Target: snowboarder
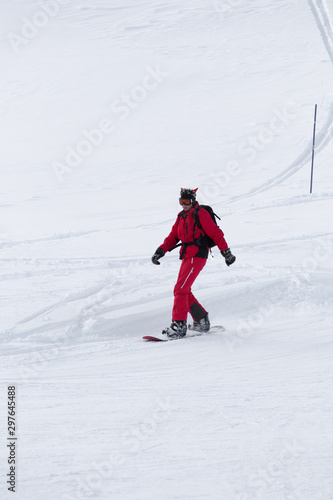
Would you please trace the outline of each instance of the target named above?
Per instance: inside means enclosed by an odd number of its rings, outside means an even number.
[[[204,267],[208,258],[209,248],[207,240],[207,235],[216,244],[225,260],[227,267],[235,262],[236,258],[231,252],[224,238],[224,234],[214,221],[208,210],[202,207],[198,209],[199,205],[196,199],[196,189],[181,189],[179,202],[183,210],[179,213],[170,233],[165,239],[162,245],[158,247],[151,259],[153,264],[160,265],[159,260],[181,240],[180,258],[182,261],[177,281],[174,290],[174,301],[171,326],[161,332],[172,338],[185,337],[187,330],[187,316],[189,312],[193,319],[193,324],[190,328],[195,331],[206,332],[210,330],[210,324],[208,313],[191,292],[191,288],[195,280]],[[201,229],[196,222],[195,215],[199,217]]]

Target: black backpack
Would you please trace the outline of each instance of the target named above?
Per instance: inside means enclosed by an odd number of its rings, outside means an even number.
[[[218,215],[214,213],[213,209],[210,206],[206,205],[199,205],[195,210],[193,213],[194,221],[194,233],[195,231],[195,226],[196,226],[201,230],[203,229],[201,224],[200,221],[198,211],[202,208],[206,210],[212,218],[213,222],[217,225],[217,223],[216,218],[220,220],[222,219],[218,216]],[[216,244],[206,233],[204,237],[205,241],[205,245],[206,243],[209,248],[211,248],[217,245]]]

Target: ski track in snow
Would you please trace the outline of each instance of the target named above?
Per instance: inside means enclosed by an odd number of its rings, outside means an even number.
[[[308,0],[308,2],[312,11],[322,38],[325,45],[333,67],[333,27],[328,8],[325,0]]]
[[[241,195],[234,196],[228,199],[228,204],[233,203],[239,200],[251,197],[257,194],[265,192],[272,188],[277,186],[295,174],[303,167],[309,164],[311,156],[312,147],[312,143],[309,142],[309,144],[299,156],[284,170],[274,177],[262,184]],[[333,103],[329,109],[328,115],[327,119],[320,132],[316,136],[316,152],[320,152],[330,144],[333,138]]]
[[[102,232],[97,230],[93,230],[89,231],[82,231],[73,233],[63,234],[56,234],[46,237],[42,238],[38,238],[30,240],[12,241],[6,241],[0,243],[0,247],[4,249],[18,246],[23,245],[29,245],[38,243],[43,242],[47,242],[58,241],[63,239],[78,238],[83,236],[90,235],[95,233]]]
[[[292,176],[302,168],[309,163],[312,149],[312,144],[310,140],[308,145],[300,155],[284,170],[274,177],[262,184],[241,195],[234,196],[228,199],[228,204],[235,202],[241,199],[248,198],[257,194],[262,193],[280,184]],[[326,4],[325,0],[307,0],[312,11],[322,38],[331,61],[333,70],[333,28],[328,8]],[[320,152],[330,144],[333,138],[333,104],[331,104],[328,111],[328,115],[325,123],[322,127],[321,131],[317,132],[316,137],[316,153]]]
[[[51,342],[50,334],[66,330],[66,337],[74,342],[102,340],[116,333],[116,328],[107,324],[113,318],[123,317],[122,310],[128,316],[140,310],[153,313],[159,306],[159,300],[170,302],[170,292],[166,283],[165,291],[161,293],[159,284],[152,277],[151,261],[145,256],[134,259],[130,258],[116,259],[92,259],[93,266],[89,258],[59,259],[38,259],[38,268],[45,266],[51,268],[33,271],[34,263],[28,259],[23,259],[30,267],[29,271],[1,276],[2,281],[28,280],[32,281],[38,277],[51,276],[55,273],[78,274],[83,272],[108,274],[108,279],[104,276],[99,284],[88,288],[84,288],[77,292],[66,293],[65,297],[22,318],[12,327],[3,331],[2,342],[20,341],[22,348],[27,349],[21,341],[30,342],[33,338],[37,342]],[[282,245],[285,249],[298,242],[314,242],[318,239],[328,238],[333,234],[329,232],[313,233],[238,244],[233,246],[236,253],[243,250],[250,251],[258,248],[273,249]],[[171,272],[163,266],[163,280],[167,277],[171,291],[177,265],[177,260],[170,268]],[[262,271],[263,277],[267,272],[267,291],[271,286],[271,271],[264,267]],[[305,273],[301,270],[294,270],[295,278],[298,272],[301,276]],[[147,295],[155,298],[147,303]],[[61,263],[61,267],[54,268],[54,263]],[[19,260],[13,260],[14,265],[18,264]],[[136,275],[136,286],[132,281]],[[237,279],[242,279],[240,273]],[[69,313],[71,319],[66,319]]]

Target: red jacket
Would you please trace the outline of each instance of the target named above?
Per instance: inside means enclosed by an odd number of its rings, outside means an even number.
[[[215,224],[210,215],[203,207],[198,212],[198,214],[203,230],[201,230],[196,226],[194,235],[194,220],[193,213],[198,206],[197,202],[188,212],[182,211],[178,214],[177,219],[171,230],[170,234],[165,239],[163,243],[160,247],[166,252],[174,246],[180,241],[183,243],[189,243],[203,235],[206,234],[213,239],[220,251],[221,250],[226,250],[228,246],[224,238],[224,234],[220,228]],[[187,246],[184,257],[199,257],[208,258],[208,247],[199,247],[194,244]]]

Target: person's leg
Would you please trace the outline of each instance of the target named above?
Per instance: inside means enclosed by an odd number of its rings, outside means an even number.
[[[197,322],[206,317],[207,313],[207,312],[203,306],[199,303],[192,293],[193,292],[190,292],[189,297],[189,311],[193,319],[193,320]]]
[[[195,280],[205,265],[206,263],[206,259],[193,257],[194,258],[183,259],[179,272],[177,282],[174,288],[174,304],[172,314],[172,321],[187,321],[187,316],[190,309],[190,305],[193,305],[193,300],[194,296],[191,292],[191,288]]]

